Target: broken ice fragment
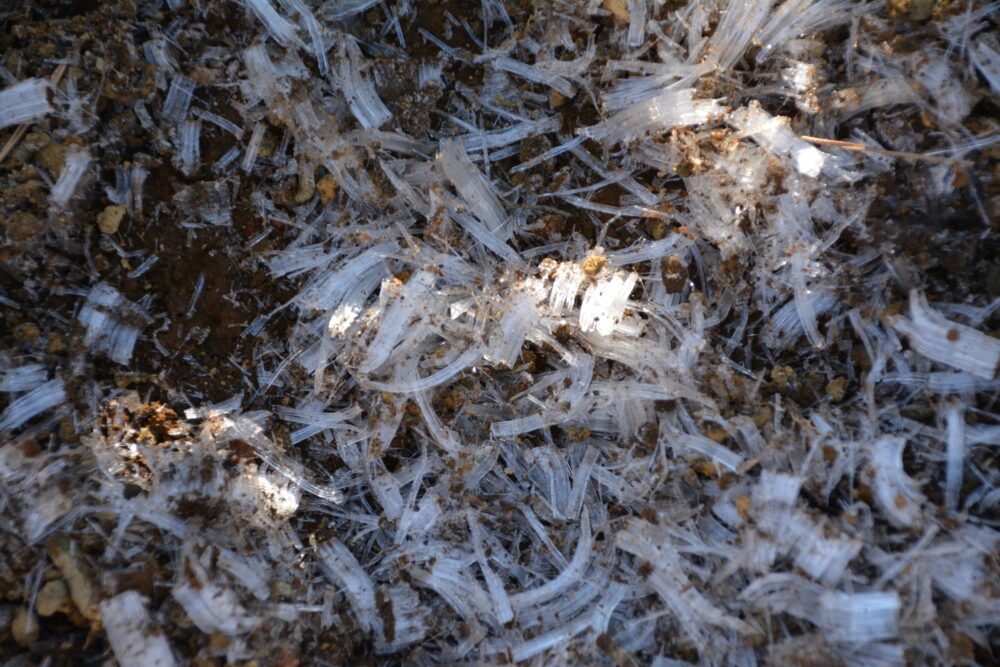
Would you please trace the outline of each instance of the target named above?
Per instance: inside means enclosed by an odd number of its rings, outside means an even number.
[[[603,336],[610,336],[622,319],[629,296],[638,280],[638,274],[632,272],[627,274],[616,273],[608,280],[601,280],[589,287],[584,294],[580,310],[579,320],[583,332],[594,331]]]
[[[148,611],[149,599],[135,591],[126,591],[102,602],[100,608],[103,628],[118,664],[122,667],[172,667],[176,662],[165,634],[154,623]]]
[[[645,37],[647,14],[647,5],[646,0],[628,0],[629,27],[628,29],[627,42],[630,47],[637,47],[643,44]]]
[[[346,17],[363,11],[382,1],[380,0],[332,0],[324,3],[323,8],[323,13],[331,19],[341,19]]]
[[[255,162],[261,145],[263,141],[266,129],[266,123],[258,123],[254,126],[241,166],[242,170],[246,172],[252,171]]]
[[[421,271],[410,277],[409,281],[400,290],[390,283],[383,286],[383,290],[389,301],[376,336],[367,349],[367,357],[358,370],[365,373],[375,370],[387,360],[398,342],[404,337],[411,318],[418,310],[424,295],[428,293],[434,283],[435,275],[428,271]]]
[[[970,50],[970,58],[980,72],[987,81],[995,94],[1000,95],[1000,41],[995,34],[985,34],[977,40]]]
[[[714,115],[724,110],[715,99],[695,99],[692,87],[674,90],[669,90],[649,99],[638,102],[601,123],[581,129],[579,133],[599,141],[609,144],[635,139],[650,133],[660,133],[675,127],[704,123]]]
[[[575,94],[575,88],[570,81],[561,76],[548,74],[529,65],[510,58],[504,57],[494,60],[493,65],[498,69],[516,75],[533,82],[549,86],[567,98],[572,98]]]
[[[49,85],[45,79],[26,79],[0,92],[0,130],[13,125],[18,125],[40,119],[52,111],[47,96]]]
[[[29,364],[0,372],[0,392],[16,392],[31,391],[46,381],[47,374],[45,368],[42,364]]]
[[[58,206],[65,206],[73,196],[90,162],[90,157],[88,153],[81,149],[73,147],[67,154],[65,164],[56,183],[52,188],[50,195],[51,202]]]
[[[826,591],[820,597],[820,608],[819,613],[820,623],[831,641],[861,643],[881,639],[887,639],[895,637],[897,633],[897,621],[900,608],[899,594],[892,592],[849,593]]]
[[[246,96],[249,92],[249,97],[259,97],[269,102],[289,92],[288,83],[281,76],[269,56],[265,44],[257,44],[243,51],[243,57],[247,70],[248,78],[243,90]]]
[[[340,54],[341,58],[337,74],[341,90],[345,97],[352,113],[359,123],[367,130],[374,130],[389,120],[393,115],[380,99],[370,78],[362,73],[366,63],[358,47],[352,38],[344,38],[341,43]]]
[[[200,135],[201,125],[199,121],[195,120],[186,120],[181,123],[179,133],[179,152],[178,159],[181,170],[185,175],[189,176],[193,174],[197,169],[200,156]]]
[[[510,599],[501,580],[490,565],[482,543],[483,539],[483,530],[479,523],[479,516],[470,509],[467,514],[467,519],[472,539],[472,543],[477,562],[485,578],[488,590],[493,602],[493,612],[498,622],[502,624],[510,622],[514,616]]]
[[[261,619],[249,614],[241,604],[233,588],[217,581],[210,580],[204,561],[212,555],[213,551],[206,548],[200,557],[195,554],[194,544],[185,547],[180,579],[173,589],[173,596],[198,628],[204,633],[221,633],[227,635],[235,635],[250,631],[260,624]]]
[[[519,611],[544,602],[564,593],[577,583],[581,583],[591,554],[593,542],[590,526],[588,510],[584,507],[580,525],[580,535],[572,560],[558,576],[541,585],[511,596],[510,601],[513,607]]]
[[[951,511],[955,511],[957,507],[963,478],[963,466],[965,458],[966,441],[964,408],[958,403],[948,406],[945,412],[946,436],[946,460],[945,501],[946,507]]]
[[[711,627],[722,628],[750,636],[755,630],[745,622],[728,614],[718,607],[695,586],[685,573],[681,555],[661,528],[634,517],[627,520],[615,535],[614,542],[617,548],[632,554],[647,563],[651,570],[646,581],[673,613],[684,632],[700,650],[704,651],[711,636]]]
[[[387,382],[365,381],[365,385],[374,389],[394,393],[406,393],[421,392],[440,385],[450,380],[464,370],[475,364],[482,357],[482,350],[477,346],[472,346],[461,352],[454,360],[438,370],[426,376],[415,376]]]
[[[181,211],[188,215],[213,225],[226,225],[230,223],[231,217],[231,197],[229,187],[224,179],[215,181],[199,182],[185,187],[179,188],[173,198],[174,202]]]
[[[711,439],[705,436],[697,434],[677,434],[677,444],[683,449],[689,449],[699,453],[709,458],[714,462],[732,471],[737,471],[743,461],[743,457]]]
[[[325,77],[329,69],[329,65],[319,23],[314,15],[302,0],[281,0],[282,4],[298,14],[299,20],[306,28],[313,46],[313,53],[316,59],[320,75]]]
[[[197,84],[192,80],[182,76],[175,76],[172,80],[162,110],[163,117],[174,122],[179,122],[184,120],[188,112],[194,91]]]
[[[1000,370],[1000,339],[994,338],[970,327],[949,320],[929,306],[924,296],[914,289],[910,294],[910,318],[896,315],[889,318],[890,324],[908,338],[912,347],[920,354],[928,358],[989,380],[997,377]]]
[[[740,135],[752,137],[757,143],[770,152],[789,157],[798,172],[813,178],[818,177],[830,156],[798,137],[791,129],[788,118],[783,116],[772,116],[760,108],[759,104],[755,102],[730,114],[730,123],[740,131]]]
[[[566,262],[559,265],[555,270],[555,279],[549,294],[549,304],[554,315],[561,315],[574,307],[577,294],[585,276],[583,271],[578,264]]]
[[[918,489],[917,483],[904,472],[902,461],[903,450],[906,444],[905,439],[885,436],[874,440],[869,446],[869,454],[870,464],[873,469],[873,483],[876,507],[895,525],[905,527],[911,526],[920,518],[920,507],[926,498]]]
[[[287,47],[296,41],[295,26],[289,21],[279,14],[271,4],[269,0],[246,0],[246,3],[263,24],[267,32],[271,36],[281,45]]]
[[[393,653],[420,640],[430,631],[433,618],[430,609],[410,586],[404,583],[376,590],[376,602],[379,608],[383,610],[383,637],[377,650],[381,654]]]
[[[476,215],[489,232],[504,240],[509,236],[505,226],[506,220],[501,203],[492,186],[475,165],[473,165],[460,141],[453,140],[446,142],[437,159],[444,173],[468,205],[470,210]]]
[[[330,581],[343,589],[355,613],[359,626],[367,632],[382,628],[376,613],[376,602],[374,586],[370,578],[352,552],[341,542],[334,537],[316,551],[320,567]]]
[[[754,39],[759,36],[760,31],[771,10],[772,0],[743,0],[727,3],[714,33],[704,50],[707,58],[715,63],[720,70],[727,70],[735,65]]]
[[[105,352],[111,360],[124,365],[129,362],[141,328],[149,321],[148,316],[135,305],[123,297],[117,290],[105,283],[98,283],[92,289],[78,316],[79,320],[87,329],[83,342],[95,352]]]
[[[224,418],[220,420],[220,438],[223,433],[231,440],[240,440],[251,446],[261,459],[294,485],[325,500],[335,503],[343,502],[343,493],[333,485],[314,481],[313,476],[304,465],[281,450],[269,438],[265,436],[261,427],[246,417],[238,417],[234,419]],[[298,502],[288,494],[280,494],[285,497],[275,497],[276,506],[290,507]]]
[[[527,120],[505,128],[485,132],[477,131],[460,137],[465,150],[471,153],[481,155],[484,151],[496,149],[517,143],[528,138],[538,136],[558,130],[560,126],[558,118],[543,118],[539,120]]]
[[[218,115],[203,109],[197,108],[193,112],[194,115],[230,133],[238,139],[242,136],[243,130],[236,124]]]
[[[927,60],[920,65],[912,78],[923,87],[928,97],[934,101],[937,113],[951,123],[960,124],[969,114],[977,99],[966,90],[958,75],[948,66],[946,57],[930,49],[922,54]]]
[[[85,564],[85,557],[78,544],[71,540],[53,538],[47,545],[47,551],[52,561],[62,574],[66,581],[73,602],[83,617],[90,621],[95,622],[100,619],[99,597],[98,588]]]
[[[800,36],[814,34],[838,24],[847,23],[851,18],[850,12],[852,0],[789,0],[784,2],[771,14],[770,19],[753,38],[756,43],[763,44],[755,59],[758,64],[763,62],[776,51]]]
[[[0,416],[0,432],[15,429],[42,413],[65,402],[67,397],[62,380],[54,379],[35,388],[27,394],[11,402]]]
[[[512,368],[516,361],[526,337],[537,321],[538,313],[535,307],[536,297],[530,293],[522,293],[512,298],[512,302],[502,317],[499,328],[493,333],[488,351],[484,353],[484,358],[491,363]]]

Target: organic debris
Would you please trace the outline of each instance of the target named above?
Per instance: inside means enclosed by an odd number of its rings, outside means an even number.
[[[41,0],[0,13],[0,184],[4,244],[0,259],[0,650],[19,664],[393,664],[990,664],[1000,659],[1000,476],[995,451],[1000,442],[1000,55],[998,3],[822,0],[478,0],[219,0],[97,3]]]

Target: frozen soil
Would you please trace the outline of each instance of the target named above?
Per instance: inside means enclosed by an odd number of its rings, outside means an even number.
[[[416,0],[306,3],[331,58],[325,75],[297,2],[274,2],[280,17],[296,17],[296,41],[284,40],[251,9],[271,2],[37,0],[0,10],[0,84],[60,75],[48,93],[54,112],[0,134],[12,148],[0,164],[0,375],[31,364],[63,383],[64,400],[24,421],[12,420],[22,391],[0,391],[0,414],[16,425],[0,433],[0,655],[9,665],[141,664],[109,636],[120,629],[109,601],[139,592],[150,621],[136,636],[165,637],[177,663],[267,665],[442,663],[717,664],[994,663],[1000,654],[1000,517],[997,382],[897,334],[918,292],[989,350],[1000,337],[1000,186],[1000,91],[968,54],[998,28],[998,8],[979,2],[592,2]],[[744,3],[775,16],[784,5],[821,6],[844,19],[783,36],[784,51],[752,39],[727,63],[712,37]],[[727,113],[747,107],[785,118],[793,134],[869,145],[870,154],[821,145],[827,171],[813,173]],[[662,80],[692,89],[695,121],[631,121],[624,115],[652,96],[622,86],[674,67],[706,67]],[[140,331],[123,364],[94,342],[80,311],[99,284],[133,304],[118,326]],[[195,83],[188,120],[199,118],[196,164],[180,156],[180,124],[163,113],[179,76]],[[91,160],[67,205],[49,200],[71,153],[81,148]],[[617,311],[584,324],[588,296],[628,283]],[[857,100],[893,76],[917,92],[914,99]],[[439,385],[414,389],[413,384],[481,347],[483,352]],[[550,124],[484,148],[476,138],[527,121]],[[349,68],[359,69],[388,116],[357,102]],[[503,58],[551,66],[537,81],[514,74]],[[249,71],[247,51],[260,45],[277,82]],[[866,594],[891,607],[891,623],[850,596]],[[579,279],[560,310],[554,285],[570,273]],[[815,214],[816,230],[791,238],[792,218]],[[499,209],[462,179],[480,173]],[[802,88],[785,80],[797,65],[815,68]],[[590,555],[573,580],[556,578],[585,550]],[[802,528],[798,543],[781,542],[785,520]],[[378,264],[341,276],[368,251]],[[632,44],[630,12],[648,14]],[[920,54],[951,69],[933,78]],[[532,597],[547,582],[560,583],[560,595]],[[577,60],[588,60],[579,73],[549,74]],[[578,136],[580,147],[535,160]],[[964,548],[958,576],[941,571]],[[957,481],[947,458],[961,442]],[[962,383],[963,390],[934,390],[934,381]],[[790,269],[809,243],[822,248]],[[510,233],[488,223],[498,209]]]

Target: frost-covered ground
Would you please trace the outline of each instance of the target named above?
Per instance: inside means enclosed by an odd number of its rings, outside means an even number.
[[[902,0],[480,0],[280,0],[75,3],[51,0],[0,14],[3,246],[0,263],[0,650],[18,665],[112,659],[125,665],[318,664],[990,664],[1000,658],[1000,415],[996,403],[1000,381],[1000,3]]]

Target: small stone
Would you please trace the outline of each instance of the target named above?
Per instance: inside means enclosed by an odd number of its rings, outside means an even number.
[[[42,180],[30,180],[5,189],[0,195],[4,204],[11,210],[16,209],[25,205],[39,205],[47,202],[48,196],[49,188]]]
[[[15,613],[14,618],[11,624],[11,633],[15,641],[21,646],[28,647],[37,640],[40,630],[38,618],[33,612],[29,612],[25,607],[20,607]]]
[[[190,76],[192,80],[200,86],[208,87],[214,85],[218,77],[217,73],[205,67],[197,67],[192,71]]]
[[[282,647],[279,652],[273,664],[277,667],[297,667],[301,664],[299,658],[287,647]]]
[[[558,108],[562,106],[567,100],[566,96],[562,94],[555,90],[550,91],[550,103],[553,108]]]
[[[97,224],[101,232],[107,234],[113,234],[117,232],[126,211],[125,205],[110,205],[97,215]]]
[[[629,22],[630,18],[630,14],[627,7],[627,0],[604,0],[604,6],[606,10],[610,11],[615,18],[616,19],[622,22]]]
[[[79,548],[74,542],[62,539],[53,539],[47,544],[47,548],[49,556],[65,578],[72,599],[83,618],[93,623],[100,619],[99,600],[96,588],[88,575],[84,570]]]
[[[699,475],[703,477],[715,477],[718,473],[718,468],[713,462],[706,460],[699,460],[692,463],[691,468]]]
[[[67,348],[67,342],[64,335],[57,333],[53,333],[49,336],[46,351],[50,354],[58,354],[64,352]]]
[[[67,418],[60,421],[59,426],[59,437],[62,442],[67,443],[77,442],[78,437],[73,419]]]
[[[40,150],[35,156],[35,161],[49,172],[49,174],[56,178],[60,175],[65,165],[67,148],[63,144],[49,143]]]
[[[325,174],[316,184],[316,188],[319,192],[321,202],[324,206],[330,203],[333,199],[339,187],[339,184],[335,177],[330,174]]]
[[[833,398],[834,402],[839,402],[843,400],[846,392],[846,379],[843,377],[836,377],[827,384],[825,389],[828,394]]]
[[[988,270],[984,284],[987,294],[994,298],[1000,295],[1000,265],[994,265]]]
[[[723,442],[729,438],[729,433],[724,429],[718,426],[712,426],[708,428],[706,435],[712,440],[720,443]]]
[[[40,338],[41,332],[38,326],[33,323],[23,323],[14,328],[13,333],[15,340],[24,343],[34,343]]]
[[[294,196],[295,203],[300,204],[307,202],[312,198],[316,190],[316,187],[311,178],[305,178],[300,175],[298,182],[298,190]]]
[[[582,267],[583,271],[589,276],[596,276],[606,265],[607,261],[605,257],[602,253],[594,253],[587,256],[583,262]]]
[[[661,276],[665,289],[668,294],[676,294],[682,292],[687,285],[689,276],[686,266],[683,263],[679,254],[675,254],[661,261]]]
[[[8,154],[4,161],[4,163],[13,169],[20,169],[27,166],[31,159],[33,154],[50,141],[49,136],[43,133],[29,132],[13,148]]]
[[[137,379],[135,375],[116,374],[114,379],[116,387],[123,389],[129,386],[134,383]]]
[[[29,242],[44,234],[44,224],[42,220],[35,216],[23,211],[16,211],[11,213],[6,225],[8,238],[12,243],[21,244]]]
[[[542,220],[545,224],[545,228],[548,235],[550,236],[563,233],[566,227],[566,222],[565,217],[557,214],[550,214],[543,217]]]
[[[791,379],[795,376],[795,370],[788,366],[775,366],[771,371],[772,380],[781,388],[786,387]]]
[[[258,155],[265,158],[270,157],[274,155],[279,146],[277,142],[277,137],[273,134],[266,131],[260,145]]]
[[[871,487],[865,484],[858,484],[852,492],[852,497],[869,505],[874,505],[874,492]]]
[[[773,420],[773,410],[768,406],[763,406],[754,412],[752,416],[752,420],[758,429],[762,429]]]
[[[975,663],[975,646],[968,636],[962,634],[954,633],[950,635],[952,660],[953,659],[957,665],[967,665]]]
[[[935,4],[937,0],[890,0],[890,13],[895,18],[904,18],[913,21],[919,22],[930,18]]]
[[[48,134],[41,132],[28,132],[23,138],[19,144],[19,147],[24,147],[30,152],[36,152],[42,149],[46,146],[50,144],[51,140]]]
[[[734,499],[736,508],[741,518],[746,519],[749,513],[751,506],[751,499],[749,495],[745,494],[739,494]]]
[[[39,615],[46,617],[51,616],[62,609],[69,601],[69,595],[67,586],[63,579],[58,579],[47,583],[43,586],[39,594],[36,604],[36,609]]]
[[[669,229],[667,224],[664,220],[656,218],[651,218],[646,220],[646,227],[648,232],[654,240],[661,240],[666,237]]]

